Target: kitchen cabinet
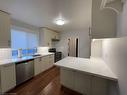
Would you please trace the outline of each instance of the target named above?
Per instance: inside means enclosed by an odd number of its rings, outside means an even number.
[[[10,15],[8,13],[1,11],[0,12],[0,48],[10,48],[11,46],[11,38],[10,25],[11,27],[10,20]]]
[[[42,47],[40,46],[45,46],[52,47],[52,39],[59,39],[59,33],[56,32],[50,29],[45,28],[41,28],[39,34],[39,46]]]
[[[50,55],[49,56],[48,68],[52,67],[54,62],[54,54]]]
[[[16,75],[15,68],[15,64],[9,64],[1,66],[1,82],[0,80],[1,84],[0,82],[1,86],[1,92],[5,92],[15,87],[16,85]]]
[[[91,90],[90,86],[91,88],[91,76],[81,73],[78,73],[78,72],[74,70],[70,70],[65,68],[61,68],[60,74],[61,76],[60,75],[61,79],[60,77],[61,80],[61,84],[68,88],[72,89],[78,92],[83,94],[84,95],[90,95]]]
[[[41,72],[43,72],[48,69],[48,65],[49,57],[47,56],[46,56],[42,57],[41,61],[42,59],[40,66],[41,68]]]
[[[93,77],[92,80],[91,84],[92,82],[92,95],[109,95],[109,86],[110,88],[109,84],[110,80],[109,82],[108,80],[96,77]],[[115,95],[117,95],[116,93]]]
[[[52,54],[50,55],[45,56],[38,58],[34,59],[34,74],[35,76],[41,73],[42,72],[43,72],[47,70],[53,66],[54,60],[54,54]]]
[[[107,9],[105,8],[113,10],[114,11],[119,14],[121,11],[122,13],[123,6],[123,2],[125,1],[121,0],[102,0],[101,7],[99,8],[104,9],[104,8]]]
[[[52,67],[54,62],[54,55],[50,55],[42,57],[42,60],[40,68],[41,66],[41,72],[42,72]]]
[[[92,0],[92,26],[90,30],[92,32],[90,33],[93,39],[107,38],[111,38],[116,37],[116,30],[117,32],[116,27],[117,27],[116,25],[117,21],[116,23],[117,19],[116,21],[117,18],[117,15],[114,11],[110,10],[109,9],[109,8],[104,9],[105,4],[102,3],[105,3],[104,0]],[[104,22],[103,24],[101,23]]]
[[[60,71],[60,78],[61,80],[60,81],[62,85],[68,88],[73,89],[74,89],[74,80],[75,82],[74,77],[75,71],[63,68],[61,68]]]
[[[75,72],[75,83],[74,81],[75,85],[75,86],[74,90],[78,92],[83,93],[83,95],[91,95],[91,81],[92,77],[88,75],[81,72],[79,73],[80,72]],[[97,94],[100,95],[102,94]]]
[[[41,67],[40,69],[41,61],[42,61],[41,58],[42,57],[34,59],[34,74],[35,76],[41,73]]]
[[[52,31],[52,39],[59,39],[59,33]]]

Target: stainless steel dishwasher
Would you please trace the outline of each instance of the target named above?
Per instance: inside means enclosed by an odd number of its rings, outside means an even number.
[[[16,85],[18,85],[26,81],[34,76],[34,61],[32,60],[26,60],[28,61],[17,62],[16,65]]]

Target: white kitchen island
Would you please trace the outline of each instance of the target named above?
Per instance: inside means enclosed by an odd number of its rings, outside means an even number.
[[[117,93],[114,95],[118,95],[117,90],[117,80],[118,80],[116,76],[111,70],[104,62],[104,61],[98,58],[85,59],[83,58],[68,57],[54,64],[57,66],[59,66],[61,71],[60,72],[61,84],[66,87],[81,93],[84,95],[111,95],[113,93]]]

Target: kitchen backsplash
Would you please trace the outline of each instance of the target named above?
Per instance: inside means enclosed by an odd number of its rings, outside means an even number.
[[[0,48],[0,60],[8,59],[11,58],[12,52],[11,53],[11,48]]]
[[[24,56],[32,55],[36,53],[37,53],[37,48],[33,48],[29,49],[23,49],[21,50],[22,54],[22,58]],[[18,50],[12,50],[12,56],[13,58],[18,57]]]
[[[100,58],[102,57],[102,44],[103,40],[101,39],[93,39],[92,43],[91,44],[91,57]]]
[[[12,55],[12,49],[10,48],[0,48],[0,60],[8,59],[12,58],[13,53]],[[44,53],[48,53],[48,51],[49,47],[38,47],[37,49],[37,53],[44,54]]]
[[[40,54],[44,53],[48,53],[48,51],[49,47],[38,47],[37,49],[37,53],[41,53]]]

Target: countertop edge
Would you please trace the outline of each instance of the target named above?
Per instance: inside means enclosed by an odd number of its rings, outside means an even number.
[[[10,59],[7,59],[0,61],[0,66],[2,66],[12,64],[19,62],[30,60],[32,60],[33,58],[33,60],[38,58],[43,57],[50,55],[54,55],[54,53],[47,53],[43,54],[40,54],[40,56],[33,57],[31,56],[26,56],[26,58],[25,59],[21,58],[12,59],[14,58]]]
[[[68,67],[56,65],[55,63],[55,66],[64,68],[73,70],[82,72],[87,74],[90,75],[94,76],[99,77],[110,80],[115,81],[117,82],[118,80],[118,78],[115,78],[102,75],[90,72],[84,71],[77,69]]]
[[[64,61],[59,61],[56,63],[54,63],[54,65],[60,67],[68,69],[70,69],[82,72],[90,75],[99,77],[113,81],[116,81],[117,83],[118,79],[118,78],[106,64],[107,63],[103,63],[101,64],[105,64],[101,66],[105,66],[106,70],[110,73],[108,74],[109,73],[105,74],[105,71],[103,75],[103,73],[99,73],[93,70],[83,69],[78,68],[77,65],[72,66],[74,65],[72,65],[71,64],[74,64],[72,63],[73,61],[74,63],[75,65],[75,63],[73,60],[75,60],[76,58],[74,59],[74,57],[72,57],[72,58],[72,62],[71,62],[67,61],[66,61],[66,57],[65,59],[62,60]],[[64,62],[68,62],[68,64],[70,63],[70,65],[64,64],[62,63]],[[88,66],[92,66],[93,69],[93,66],[91,65],[86,65],[86,68]],[[79,59],[83,60],[81,58],[77,58],[77,59],[77,60],[81,60]],[[88,64],[94,64],[92,63],[85,63]],[[90,58],[89,61],[90,62],[91,62]]]

